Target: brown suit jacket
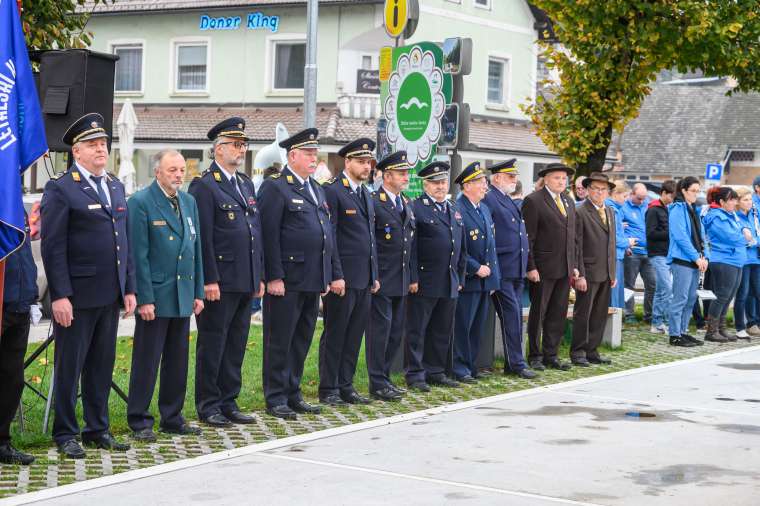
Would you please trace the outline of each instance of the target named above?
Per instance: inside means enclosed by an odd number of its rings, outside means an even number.
[[[529,241],[528,271],[537,269],[542,279],[558,279],[572,276],[573,269],[577,268],[575,236],[576,232],[576,214],[575,203],[563,192],[560,196],[567,213],[567,217],[562,215],[548,190],[545,188],[530,194],[524,199],[522,210]]]
[[[591,201],[587,199],[576,211],[576,241],[580,275],[590,282],[603,282],[615,279],[616,275],[616,248],[615,225],[615,213],[606,205],[605,210],[608,225],[604,225],[597,210]]]

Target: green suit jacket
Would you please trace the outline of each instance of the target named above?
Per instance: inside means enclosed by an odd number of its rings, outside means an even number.
[[[192,314],[194,299],[204,299],[204,286],[197,204],[194,198],[186,192],[178,191],[181,219],[176,216],[171,204],[155,180],[149,187],[135,193],[128,201],[130,248],[134,258],[137,284],[137,305],[154,303],[156,317],[186,317]]]

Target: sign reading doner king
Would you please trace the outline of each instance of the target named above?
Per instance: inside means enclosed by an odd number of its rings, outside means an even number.
[[[430,42],[421,42],[406,46],[393,48],[391,58],[386,57],[391,48],[384,48],[380,57],[381,99],[382,113],[387,122],[386,138],[393,151],[405,150],[413,167],[412,172],[415,176],[418,171],[433,159],[441,133],[441,119],[452,97],[452,79],[450,74],[442,72],[443,52],[437,44]],[[417,176],[411,178],[410,190],[415,193],[422,189]],[[383,70],[382,66],[389,64],[392,68]]]

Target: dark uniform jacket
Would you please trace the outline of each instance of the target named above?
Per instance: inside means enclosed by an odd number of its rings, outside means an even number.
[[[548,190],[544,188],[527,196],[523,203],[522,210],[529,241],[528,271],[538,269],[541,278],[550,279],[558,279],[572,276],[573,269],[577,268],[575,237],[576,230],[575,217],[576,209],[575,204],[564,192],[560,194],[567,216],[563,216]]]
[[[375,237],[379,270],[380,289],[379,294],[391,297],[403,296],[408,294],[410,282],[410,261],[416,226],[416,222],[413,209],[410,200],[402,195],[405,210],[403,215],[396,210],[389,196],[382,187],[372,194],[375,212]]]
[[[31,241],[28,217],[25,213],[25,235],[23,244],[15,251],[6,258],[4,281],[4,288],[3,309],[12,312],[25,313],[30,311],[30,306],[38,300],[37,273],[37,267],[34,260],[31,248]]]
[[[461,214],[450,201],[446,201],[447,212],[439,212],[433,200],[424,194],[413,201],[412,205],[417,227],[412,247],[411,268],[411,283],[419,283],[418,294],[426,297],[449,298],[458,298],[458,287],[464,284],[465,272],[465,248],[464,227]]]
[[[577,209],[576,224],[576,241],[578,254],[580,275],[590,282],[603,282],[616,279],[616,254],[615,213],[606,205],[604,211],[607,217],[607,225],[604,224],[596,208],[590,200],[586,199]]]
[[[529,248],[528,236],[522,214],[516,202],[496,188],[491,186],[483,201],[488,207],[495,225],[496,249],[498,256],[501,278],[506,279],[522,279],[526,277]]]
[[[235,175],[241,195],[237,192],[229,180],[226,173],[214,162],[202,176],[194,179],[188,190],[197,202],[200,225],[197,231],[201,238],[203,267],[205,284],[218,283],[222,292],[253,293],[258,292],[260,283],[264,277],[261,221],[257,207],[254,185],[248,177],[237,171]]]
[[[104,306],[115,302],[126,294],[135,293],[135,281],[132,259],[129,249],[127,229],[127,206],[123,184],[110,174],[105,175],[111,202],[110,209],[102,205],[96,191],[74,165],[68,172],[46,184],[41,204],[41,253],[49,287],[51,302],[68,296],[74,310]]]
[[[457,199],[457,206],[463,218],[466,247],[465,251],[466,267],[466,274],[464,286],[462,291],[490,291],[500,289],[500,273],[496,249],[496,244],[494,234],[494,224],[488,206],[481,202],[479,207],[482,217],[467,197],[462,192]],[[483,264],[491,268],[491,274],[485,278],[478,277],[476,273]]]
[[[348,179],[343,175],[333,179],[323,185],[326,201],[330,210],[330,220],[332,224],[335,240],[332,270],[332,281],[344,278],[347,288],[363,289],[371,286],[378,277],[377,256],[374,231],[375,227],[375,211],[369,189],[364,188],[360,193],[352,190]]]
[[[313,200],[306,186],[301,184],[290,169],[286,166],[281,173],[273,176],[262,183],[259,193],[259,205],[262,215],[263,232],[266,239],[264,246],[266,281],[284,279],[286,291],[324,292],[332,279],[333,233],[330,221],[330,211],[322,187],[311,178],[308,179],[318,202]]]
[[[137,288],[137,305],[154,304],[156,317],[187,317],[192,314],[194,299],[204,299],[204,287],[203,268],[198,212],[195,200],[190,194],[181,191],[177,192],[181,217],[178,218],[170,202],[155,180],[149,187],[134,194],[128,201],[130,242],[135,265]]]

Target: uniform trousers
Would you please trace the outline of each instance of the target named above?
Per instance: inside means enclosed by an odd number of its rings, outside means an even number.
[[[530,293],[531,305],[528,322],[529,352],[529,361],[552,360],[557,358],[559,346],[564,335],[567,314],[570,283],[569,276],[557,279],[543,279],[538,283],[530,283]]]
[[[24,386],[24,357],[26,352],[30,327],[30,312],[13,312],[4,310],[2,317],[2,330],[0,334],[0,391],[0,444],[10,443],[10,426],[20,402]]]
[[[76,414],[77,395],[81,377],[81,395],[85,426],[82,432],[82,439],[86,441],[98,438],[109,430],[108,402],[112,381],[119,313],[119,303],[115,302],[101,307],[73,310],[73,319],[70,327],[63,327],[54,322],[55,351],[54,396],[55,417],[53,427],[53,438],[59,445],[77,436],[80,432]]]
[[[433,378],[440,378],[451,370],[451,360],[450,351],[457,298],[445,298],[429,297],[421,295],[411,295],[408,300],[405,355],[405,372],[407,385]]]
[[[311,344],[318,314],[320,292],[300,292],[286,290],[285,296],[273,296],[265,293],[263,304],[264,353],[263,360],[263,386],[267,407],[272,407],[302,400],[300,385],[304,367],[304,363]]]
[[[472,292],[460,292],[456,305],[454,325],[453,372],[456,377],[477,376],[477,369],[476,362],[486,321],[488,315],[489,295],[487,291],[476,291]]]
[[[241,372],[250,326],[252,294],[245,292],[222,292],[219,301],[205,301],[204,309],[197,317],[197,327],[195,395],[196,410],[201,420],[220,413],[228,413],[239,410],[236,401],[241,388]]]
[[[357,289],[347,287],[342,297],[331,292],[323,297],[324,328],[319,345],[319,368],[320,376],[319,393],[320,397],[341,393],[347,394],[354,391],[353,381],[363,336],[366,329],[371,300],[370,288]]]
[[[576,300],[573,313],[573,336],[570,353],[571,359],[575,360],[584,358],[595,359],[599,357],[598,348],[602,341],[607,320],[608,310],[610,304],[611,288],[610,280],[601,282],[587,282],[587,290],[583,292],[576,290]]]
[[[496,313],[500,320],[505,359],[505,372],[518,372],[527,367],[524,356],[523,347],[522,302],[524,282],[520,279],[503,279],[499,290],[492,294],[492,299]]]
[[[391,367],[401,345],[405,327],[407,296],[390,296],[375,294],[371,296],[371,306],[369,322],[367,327],[365,353],[369,378],[369,389],[372,392],[391,386],[390,374]]]
[[[175,429],[181,428],[185,421],[182,416],[187,384],[190,317],[158,317],[150,321],[144,321],[138,314],[136,321],[133,349],[127,412],[127,420],[130,428],[135,431],[153,428],[154,418],[149,410],[160,366],[160,382],[158,400],[158,406],[161,419],[161,427]]]

